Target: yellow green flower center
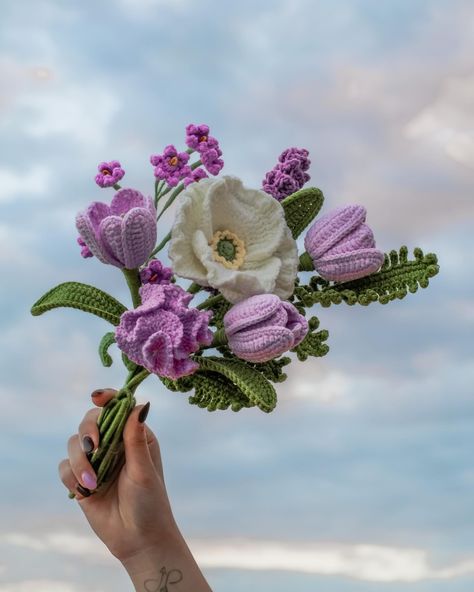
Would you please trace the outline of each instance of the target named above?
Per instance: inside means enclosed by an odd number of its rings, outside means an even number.
[[[246,253],[245,244],[239,237],[229,230],[225,230],[223,231],[218,231],[214,234],[210,245],[212,248],[214,261],[215,260],[220,263],[225,267],[229,269],[239,269],[242,265],[244,261]]]

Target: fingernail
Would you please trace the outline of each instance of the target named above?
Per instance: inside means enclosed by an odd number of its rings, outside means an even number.
[[[88,471],[84,471],[81,475],[82,482],[83,482],[85,486],[89,489],[94,489],[98,486],[97,485],[96,477],[89,472]]]
[[[150,402],[147,402],[144,406],[140,411],[138,416],[138,420],[140,423],[144,423],[147,417],[149,410],[150,406]]]
[[[85,488],[81,485],[79,483],[76,487],[76,489],[79,493],[85,497],[89,497],[91,494],[90,490]]]
[[[94,443],[91,437],[87,435],[83,437],[82,442],[82,447],[83,451],[87,454],[93,451],[94,447]]]
[[[96,389],[96,390],[92,392],[91,397],[95,397],[101,395],[104,391],[106,389]]]

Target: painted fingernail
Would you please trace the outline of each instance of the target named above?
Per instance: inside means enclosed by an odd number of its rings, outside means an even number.
[[[87,435],[83,437],[82,442],[82,447],[83,451],[87,454],[93,451],[94,447],[94,443],[91,437]]]
[[[76,487],[76,489],[79,493],[85,497],[89,497],[91,494],[90,490],[85,488],[81,485],[79,483]]]
[[[144,406],[140,411],[138,416],[138,420],[140,423],[144,423],[147,417],[149,410],[150,406],[150,402],[147,402]]]
[[[92,392],[91,397],[95,397],[101,395],[104,391],[106,389],[96,389],[96,390]]]
[[[81,475],[81,479],[84,485],[89,489],[94,489],[98,486],[97,485],[96,477],[89,472],[87,471],[83,471]]]

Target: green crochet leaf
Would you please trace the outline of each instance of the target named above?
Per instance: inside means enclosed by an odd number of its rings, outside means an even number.
[[[70,307],[94,314],[108,321],[114,325],[118,325],[122,314],[127,310],[125,306],[110,295],[95,287],[89,285],[76,282],[65,282],[53,288],[42,296],[31,308],[31,315],[36,316],[41,315],[45,312],[58,307]]]
[[[320,210],[323,204],[324,198],[322,191],[317,188],[306,188],[294,193],[283,200],[281,204],[283,207],[287,224],[291,231],[295,240],[301,233],[311,222],[316,216]]]
[[[406,246],[402,246],[397,253],[394,249],[384,256],[384,262],[379,272],[360,279],[338,284],[332,284],[317,276],[311,278],[309,285],[295,287],[295,296],[300,303],[308,308],[317,302],[325,307],[343,302],[352,305],[357,303],[365,306],[377,301],[384,305],[396,298],[402,299],[409,293],[415,293],[419,287],[424,288],[428,287],[430,278],[438,274],[439,268],[436,254],[431,253],[424,255],[422,249],[414,248],[414,260],[408,260],[408,250]]]
[[[318,317],[313,317],[308,320],[309,328],[308,333],[301,343],[295,348],[291,350],[296,353],[299,360],[304,362],[309,356],[322,357],[328,353],[330,347],[325,342],[328,338],[329,334],[327,330],[323,330],[316,332],[320,323]]]
[[[250,365],[241,360],[216,357],[194,357],[201,369],[192,376],[198,376],[204,371],[207,377],[209,372],[221,375],[230,381],[241,393],[239,400],[243,400],[242,396],[248,400],[251,405],[246,406],[256,405],[264,412],[270,412],[275,408],[277,400],[275,389],[267,379]],[[227,394],[228,398],[231,399],[236,397],[235,389],[231,388]]]
[[[232,381],[221,374],[215,372],[199,371],[194,376],[194,382],[195,394],[189,397],[189,403],[209,410],[207,411],[224,410],[230,408],[236,412],[245,407],[255,406]]]
[[[99,345],[99,355],[103,365],[106,367],[110,367],[113,362],[112,357],[108,354],[108,349],[115,341],[115,336],[114,332],[107,332],[103,337]]]

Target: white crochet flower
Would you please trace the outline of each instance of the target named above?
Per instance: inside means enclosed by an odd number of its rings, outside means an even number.
[[[260,190],[246,189],[239,178],[224,176],[218,179],[204,179],[188,186],[181,196],[172,231],[169,254],[175,274],[192,280],[202,286],[210,286],[219,290],[228,301],[234,303],[256,294],[273,293],[285,300],[292,294],[298,266],[297,246],[286,223],[282,206],[277,200]]]

